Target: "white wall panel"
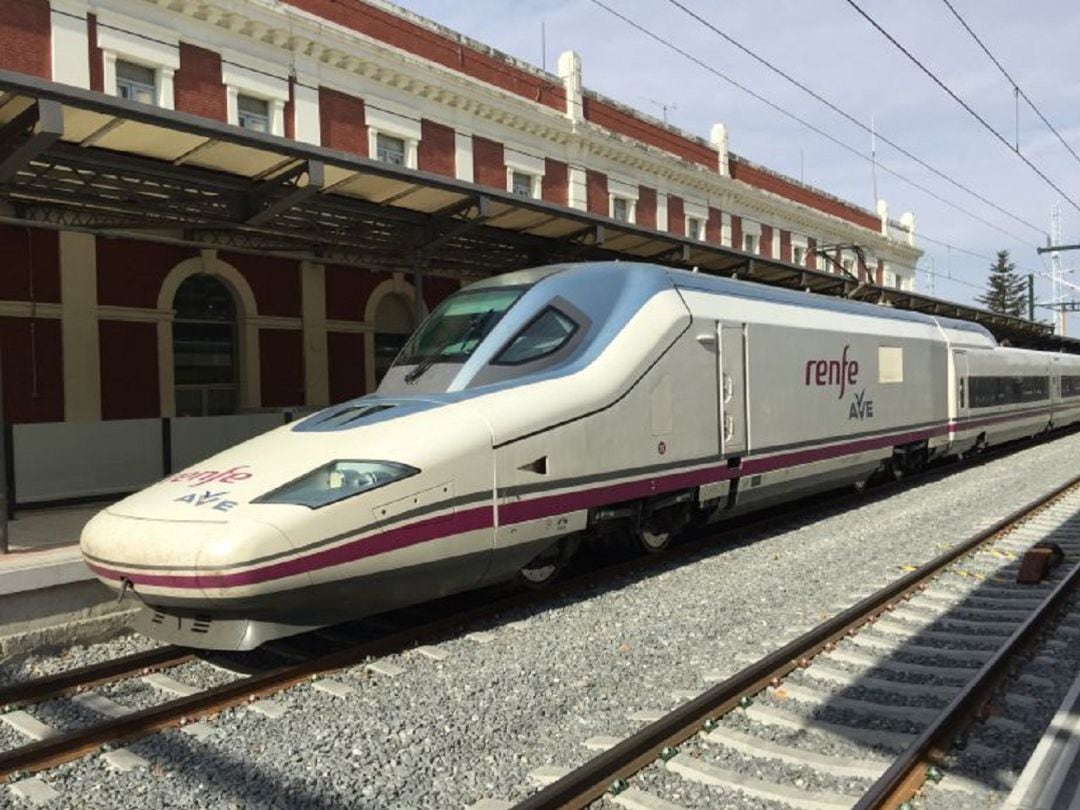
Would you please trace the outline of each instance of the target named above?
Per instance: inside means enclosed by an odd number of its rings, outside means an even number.
[[[137,490],[161,478],[163,473],[161,434],[161,421],[157,419],[17,424],[13,427],[13,449],[15,472],[16,502],[21,504],[104,495]]]

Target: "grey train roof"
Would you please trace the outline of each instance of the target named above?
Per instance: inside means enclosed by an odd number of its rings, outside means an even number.
[[[990,331],[981,325],[966,321],[885,307],[870,303],[769,286],[747,281],[635,262],[595,262],[589,263],[551,265],[513,272],[479,282],[471,286],[477,288],[493,286],[531,285],[557,274],[573,275],[594,272],[600,268],[608,269],[615,268],[641,284],[642,276],[655,275],[654,289],[658,292],[672,284],[678,287],[722,294],[734,297],[816,309],[826,311],[925,324],[974,333],[985,337],[993,343],[998,343]]]

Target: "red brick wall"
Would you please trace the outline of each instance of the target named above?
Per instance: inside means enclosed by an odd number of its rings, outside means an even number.
[[[587,211],[607,217],[610,213],[609,194],[606,174],[586,169]]]
[[[759,253],[762,257],[773,258],[772,252],[773,230],[772,226],[762,224],[759,243],[760,246]]]
[[[506,191],[507,179],[503,145],[499,143],[477,136],[473,136],[473,145],[474,182]]]
[[[326,303],[327,319],[360,322],[364,320],[366,304],[373,290],[381,283],[391,278],[390,274],[372,272],[353,267],[334,265],[327,265],[325,269]]]
[[[89,76],[91,89],[103,93],[103,73],[104,69],[102,52],[97,43],[97,22],[95,14],[87,14],[88,40]]]
[[[0,299],[13,300],[32,300],[50,302],[60,302],[58,233],[49,231],[0,225]]]
[[[363,100],[325,87],[319,88],[321,146],[352,153],[361,156],[368,156],[368,133]]]
[[[816,265],[818,258],[815,252],[817,248],[816,238],[808,237],[807,242],[807,249],[805,259],[805,263],[808,267]]]
[[[181,41],[179,48],[180,66],[175,74],[174,83],[175,109],[220,121],[227,121],[227,109],[226,90],[221,77],[221,58],[219,54]]]
[[[707,242],[719,245],[722,239],[722,212],[714,207],[709,207],[708,212],[708,216],[705,227],[705,238]]]
[[[51,28],[50,7],[47,0],[4,0],[0,14],[0,68],[50,79],[51,73]]]
[[[0,317],[0,363],[2,367],[4,420],[14,423],[48,421],[63,421],[64,417],[61,324],[58,319],[40,319]]]
[[[664,129],[653,125],[601,101],[585,96],[583,104],[585,118],[591,122],[611,130],[674,154],[688,161],[716,170],[718,165],[718,157],[716,151],[710,147],[679,136]]]
[[[681,236],[685,235],[685,213],[684,202],[682,198],[675,195],[669,195],[668,200],[668,229],[670,233]]]
[[[730,173],[733,178],[747,184],[779,195],[785,198],[833,215],[876,232],[880,231],[880,222],[878,218],[849,205],[823,197],[771,173],[742,163],[736,160],[730,160]]]
[[[365,394],[365,335],[357,333],[328,332],[327,339],[329,396],[331,403],[341,402]]]
[[[304,401],[304,376],[302,332],[298,330],[261,329],[259,333],[261,390],[261,402],[263,407],[285,407],[302,405]]]
[[[655,229],[657,226],[657,192],[652,188],[644,186],[639,186],[639,196],[636,207],[636,224],[645,227]]]
[[[96,244],[98,302],[103,305],[113,305],[150,308],[156,307],[162,283],[169,271],[180,262],[198,255],[197,251],[193,249],[143,242],[98,238]]]
[[[101,321],[99,325],[102,414],[103,419],[155,418],[160,416],[161,410],[159,391],[157,331],[156,323]]]
[[[289,75],[288,82],[288,97],[284,106],[283,113],[284,136],[295,140],[295,78]]]
[[[792,249],[791,234],[789,231],[780,229],[780,260],[791,263],[792,259]]]
[[[424,119],[421,123],[421,140],[418,147],[418,162],[420,170],[451,177],[455,177],[455,133],[452,128]]]
[[[733,215],[731,218],[731,236],[733,248],[740,251],[744,249],[743,241],[742,222],[741,217]]]
[[[422,293],[425,305],[430,312],[447,297],[460,289],[458,282],[452,279],[434,276],[426,276],[423,281]]]
[[[545,161],[545,174],[542,181],[542,198],[546,201],[565,206],[568,205],[568,164],[547,157]]]
[[[880,286],[884,283],[883,275],[884,269],[884,262],[882,259],[878,259],[876,268],[875,277],[875,283]]]
[[[252,289],[259,315],[298,317],[302,315],[300,269],[299,262],[287,259],[246,254],[222,253],[218,257],[238,270]]]
[[[517,68],[505,60],[487,55],[396,15],[360,2],[343,3],[338,0],[290,0],[291,5],[396,47],[513,93],[561,111],[566,109],[565,94],[561,86]]]

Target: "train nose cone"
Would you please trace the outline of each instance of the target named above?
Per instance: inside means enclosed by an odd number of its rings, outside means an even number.
[[[285,535],[272,525],[246,519],[206,521],[146,519],[114,514],[107,510],[98,514],[85,526],[80,539],[81,550],[88,566],[106,586],[118,591],[127,587],[150,604],[201,607],[221,598],[237,598],[265,592],[281,583],[251,573],[265,560],[287,558],[294,549]]]

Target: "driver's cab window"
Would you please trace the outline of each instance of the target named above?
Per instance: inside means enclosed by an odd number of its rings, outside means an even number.
[[[553,307],[549,307],[544,310],[514,337],[492,362],[498,365],[518,365],[540,359],[556,352],[568,342],[577,330],[578,326],[572,319]]]

